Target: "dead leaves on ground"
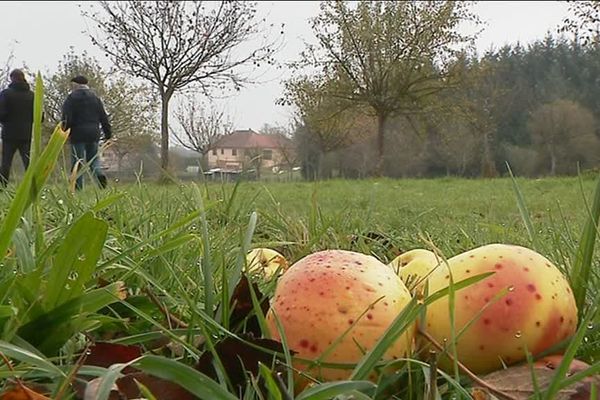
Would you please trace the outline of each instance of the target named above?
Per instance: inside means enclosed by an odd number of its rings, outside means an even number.
[[[246,276],[242,275],[240,281],[235,288],[230,303],[232,310],[229,322],[229,327],[236,328],[241,322],[245,321],[244,333],[251,334],[259,338],[262,334],[256,315],[251,315],[254,310],[250,288],[250,282]],[[256,298],[259,302],[263,314],[266,314],[269,308],[269,299],[262,295],[257,284],[252,282],[252,289]]]
[[[239,336],[243,341],[233,337],[229,337],[218,343],[215,347],[214,352],[217,355],[233,386],[239,389],[243,387],[248,379],[248,372],[257,378],[259,373],[259,362],[268,366],[273,365],[275,358],[281,359],[283,354],[284,350],[280,342],[274,340],[261,338],[254,338],[251,334]],[[196,369],[215,380],[217,379],[217,375],[213,362],[215,355],[211,352],[205,352],[200,359]],[[279,353],[279,357],[275,356]],[[283,370],[279,372],[287,372]]]
[[[535,362],[532,367],[528,365],[515,366],[488,374],[482,378],[487,384],[516,400],[523,400],[528,399],[535,394],[535,387],[532,378],[532,369],[535,374],[537,386],[539,390],[547,389],[554,377],[557,369],[562,360],[562,356],[555,355],[543,358]],[[600,377],[594,376],[575,383],[559,392],[553,399],[558,400],[590,400],[591,390],[592,385],[596,385],[599,395],[596,399],[600,400]],[[485,388],[479,386],[472,389],[472,395],[475,400],[497,400],[498,396],[494,396]],[[567,376],[588,369],[589,365],[581,361],[575,360],[571,363]]]
[[[7,390],[0,395],[0,400],[52,400],[44,395],[38,392],[44,392],[43,388],[37,388],[35,390],[23,384],[18,380],[13,386],[13,387]]]
[[[257,379],[260,385],[259,363],[273,367],[274,371],[287,372],[274,361],[283,359],[283,348],[280,342],[263,338],[259,323],[254,311],[251,289],[259,302],[262,312],[266,313],[269,306],[269,299],[262,295],[257,284],[250,282],[246,276],[242,276],[234,291],[230,302],[231,312],[229,323],[234,332],[239,332],[236,337],[226,337],[214,343],[210,352],[204,340],[195,344],[206,349],[194,368],[213,379],[218,380],[216,365],[220,364],[232,388],[238,393],[243,393],[251,376]],[[116,400],[136,399],[142,397],[139,385],[144,385],[158,400],[191,400],[196,398],[177,384],[150,375],[133,367],[127,367],[122,370],[123,376],[116,380],[109,399]],[[83,365],[108,368],[115,364],[128,363],[142,356],[145,351],[141,346],[127,345],[105,342],[96,342],[87,349]],[[87,382],[80,379],[72,383],[77,399],[88,400],[96,399],[100,377]],[[20,384],[1,395],[0,400],[44,400],[48,398]]]

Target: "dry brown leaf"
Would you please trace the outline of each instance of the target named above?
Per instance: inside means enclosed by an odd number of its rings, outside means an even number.
[[[233,386],[236,386],[243,389],[247,382],[249,374],[256,377],[259,372],[259,363],[271,366],[275,357],[274,352],[281,354],[278,358],[282,359],[282,355],[284,351],[281,343],[274,340],[262,338],[256,338],[250,334],[242,334],[239,336],[245,340],[243,341],[233,337],[229,337],[216,344],[214,349],[218,356]],[[206,351],[199,360],[196,369],[214,380],[218,380],[218,375],[213,365],[213,355],[210,351]],[[296,354],[292,350],[291,355]]]
[[[0,394],[0,400],[51,400],[51,399],[33,390],[22,384],[17,384],[12,388],[4,393]]]
[[[480,388],[476,388],[472,390],[471,395],[472,396],[474,400],[497,400],[497,397],[494,396],[490,394],[487,390]]]
[[[127,375],[117,380],[116,384],[120,393],[124,399],[139,399],[142,395],[137,383],[141,383],[159,400],[196,400],[195,396],[180,386],[172,382],[141,372],[135,372]]]
[[[243,274],[233,292],[230,304],[232,311],[229,322],[229,325],[234,328],[247,318],[244,333],[251,334],[259,338],[262,334],[258,320],[256,315],[248,317],[254,310],[250,288],[250,282],[246,276]],[[262,295],[257,284],[252,282],[252,288],[258,300],[261,301],[260,305],[263,315],[267,313],[269,306],[269,299]]]
[[[518,400],[526,400],[535,393],[532,378],[532,368],[528,365],[521,365],[494,372],[487,375],[482,378],[488,384],[498,390]],[[532,366],[535,373],[537,386],[541,390],[546,389],[554,377],[556,370],[561,361],[563,356],[551,356],[538,361]],[[597,376],[587,378],[568,387],[562,390],[555,396],[555,400],[589,400],[591,385],[594,384],[600,388],[600,380]],[[474,397],[478,400],[493,400],[497,398],[492,396],[487,389],[480,387],[475,387],[472,392]],[[590,366],[578,360],[574,360],[568,373],[569,376]]]
[[[103,342],[95,342],[88,350],[88,354],[85,360],[84,364],[108,368],[114,364],[121,363],[127,363],[143,355],[141,347],[133,345],[126,345]],[[127,368],[123,371],[127,372]]]

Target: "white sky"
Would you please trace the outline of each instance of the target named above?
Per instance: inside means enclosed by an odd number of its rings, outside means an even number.
[[[49,2],[35,1],[22,1],[18,2],[0,1],[0,64],[4,64],[11,48],[14,49],[16,68],[24,62],[31,70],[52,71],[72,46],[76,51],[85,51],[101,60],[105,58],[92,44],[85,33],[87,23],[80,15],[79,2],[55,1]],[[474,10],[487,25],[476,43],[479,53],[493,47],[497,48],[505,44],[519,41],[524,44],[544,37],[548,31],[556,32],[557,26],[566,15],[568,5],[564,2],[542,1],[481,1],[475,5]],[[281,80],[289,77],[289,71],[271,69],[262,74],[263,83],[243,89],[240,93],[221,102],[230,114],[236,128],[257,130],[265,123],[286,125],[290,118],[290,109],[275,105],[275,100],[282,95]],[[278,55],[280,61],[294,60],[304,47],[303,40],[312,40],[309,19],[319,11],[319,3],[315,1],[260,1],[259,6],[260,15],[268,15],[270,21],[278,24],[285,23],[285,45]]]

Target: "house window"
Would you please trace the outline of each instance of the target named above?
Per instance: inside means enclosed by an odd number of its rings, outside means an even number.
[[[232,149],[232,156],[237,156],[237,149],[233,148],[235,149]]]
[[[221,148],[221,155],[224,155],[224,148]]]
[[[217,150],[215,149],[212,150],[212,155],[216,156],[217,154]]]
[[[262,153],[262,158],[265,160],[272,160],[272,150],[270,149],[264,149]]]

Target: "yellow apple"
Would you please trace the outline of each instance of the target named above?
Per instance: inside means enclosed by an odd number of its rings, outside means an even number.
[[[284,273],[288,268],[288,263],[284,256],[272,249],[266,248],[256,248],[250,251],[249,251],[246,257],[247,269],[248,273],[260,273],[265,279],[269,279],[277,273]]]

